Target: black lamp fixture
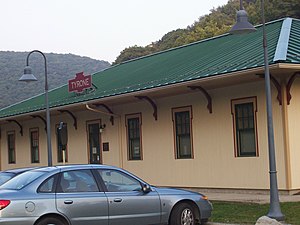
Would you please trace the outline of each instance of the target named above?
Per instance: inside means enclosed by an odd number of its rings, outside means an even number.
[[[242,0],[240,0],[240,9],[241,10],[237,11],[237,15],[236,17],[237,21],[235,25],[233,26],[229,32],[232,34],[239,34],[255,32],[256,30],[256,29],[252,24],[248,22],[248,16],[247,12],[244,9],[242,4]]]
[[[262,20],[263,39],[264,59],[264,72],[266,99],[267,122],[268,138],[269,165],[270,187],[270,204],[269,211],[267,215],[269,217],[280,221],[284,220],[284,216],[281,211],[280,207],[278,189],[277,179],[276,160],[275,154],[274,133],[273,124],[272,103],[270,83],[270,77],[268,55],[267,43],[265,23],[264,6],[264,0],[261,0]],[[233,34],[237,34],[250,33],[256,31],[252,24],[249,23],[247,14],[242,5],[242,0],[240,0],[240,9],[237,13],[237,22],[229,32]]]
[[[24,69],[24,73],[19,80],[20,81],[30,82],[33,81],[37,81],[37,78],[32,74],[32,70],[30,66],[26,66]]]
[[[99,127],[99,132],[102,133],[103,133],[105,128],[106,128],[106,124],[101,124]]]

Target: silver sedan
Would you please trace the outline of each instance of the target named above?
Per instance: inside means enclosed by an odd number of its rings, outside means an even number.
[[[204,195],[197,193],[178,189],[162,188],[151,186],[139,178],[124,170],[116,167],[101,165],[69,165],[63,166],[45,167],[25,172],[3,184],[0,188],[0,224],[11,225],[108,225],[154,225],[158,224],[181,225],[192,225],[199,224],[208,220],[211,215],[212,208],[211,204]]]

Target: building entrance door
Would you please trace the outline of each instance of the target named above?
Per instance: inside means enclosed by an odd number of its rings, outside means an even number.
[[[100,142],[100,134],[99,129],[100,124],[98,123],[91,123],[93,124],[88,124],[88,129],[89,155],[89,163],[92,164],[98,164],[102,163],[101,155]]]

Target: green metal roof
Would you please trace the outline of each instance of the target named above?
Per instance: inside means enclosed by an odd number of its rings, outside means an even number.
[[[262,25],[256,27],[256,32],[244,35],[234,35],[226,34],[165,51],[143,57],[116,65],[105,70],[97,73],[92,76],[94,90],[84,94],[68,93],[68,87],[67,85],[54,89],[49,92],[49,102],[50,108],[68,105],[75,103],[86,102],[97,99],[101,99],[112,96],[120,96],[127,93],[150,89],[193,80],[198,80],[203,78],[228,74],[233,72],[240,71],[263,66],[262,29]],[[266,24],[266,28],[268,43],[269,65],[279,62],[293,63],[300,64],[300,20],[288,18],[271,22]],[[0,120],[9,117],[42,110],[45,108],[44,103],[44,95],[42,94],[2,109],[0,111]]]

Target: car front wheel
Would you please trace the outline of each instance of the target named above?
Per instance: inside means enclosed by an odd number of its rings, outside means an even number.
[[[171,214],[170,219],[170,225],[194,225],[196,224],[195,219],[195,213],[193,207],[186,203],[183,203],[176,206],[175,207]]]

